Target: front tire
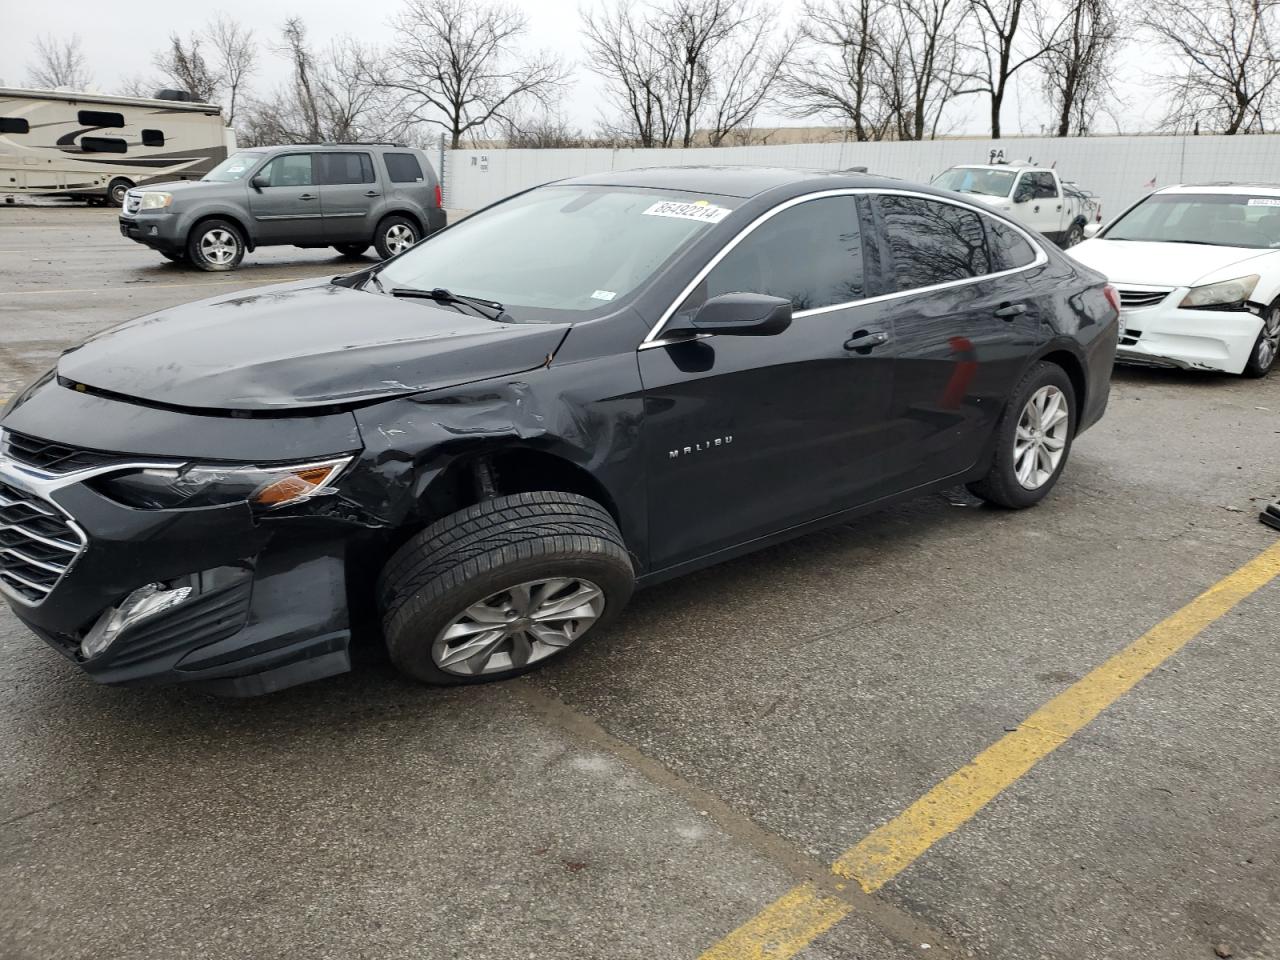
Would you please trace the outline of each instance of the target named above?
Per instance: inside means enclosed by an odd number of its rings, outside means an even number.
[[[406,675],[434,685],[456,685],[506,679],[534,669],[619,615],[634,589],[634,570],[620,533],[610,514],[595,501],[575,494],[547,491],[497,497],[448,515],[411,538],[389,560],[380,577],[378,591],[386,643],[393,663]]]
[[[374,244],[380,257],[385,260],[402,252],[417,243],[420,238],[419,228],[414,222],[403,216],[393,215],[385,218],[380,222],[375,232]]]
[[[198,224],[188,237],[187,250],[188,259],[201,270],[212,272],[220,272],[234,270],[242,261],[245,251],[245,242],[238,228],[231,222],[219,219],[211,219]]]
[[[1242,375],[1248,378],[1264,378],[1272,369],[1280,352],[1280,300],[1270,306],[1264,315],[1263,325]]]
[[[1026,373],[1013,392],[996,429],[994,459],[987,476],[967,486],[971,492],[989,503],[1009,509],[1021,509],[1035,505],[1046,496],[1056,483],[1067,461],[1076,426],[1076,400],[1071,380],[1060,366],[1040,361]]]

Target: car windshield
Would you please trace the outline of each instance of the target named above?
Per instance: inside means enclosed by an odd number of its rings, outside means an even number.
[[[201,179],[205,181],[228,182],[242,179],[263,158],[264,154],[251,152],[242,152],[230,156],[212,169]]]
[[[1015,176],[1014,171],[964,167],[953,167],[939,175],[934,182],[935,186],[952,191],[1002,197],[1009,195]]]
[[[665,264],[721,219],[739,202],[735,199],[638,188],[564,185],[537,188],[463,220],[387,264],[377,275],[380,288],[448,289],[452,293],[504,303],[510,320],[555,321],[557,311],[599,311],[637,290]]]
[[[1173,193],[1151,195],[1126,213],[1101,235],[1109,240],[1187,243],[1263,249],[1280,247],[1280,197],[1227,194],[1200,194]]]

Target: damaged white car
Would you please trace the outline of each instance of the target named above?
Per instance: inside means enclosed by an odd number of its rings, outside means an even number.
[[[1174,185],[1147,196],[1084,242],[1068,251],[1070,256],[1107,276],[1119,291],[1122,309],[1118,361],[1192,369],[1213,370],[1253,377],[1264,377],[1274,365],[1280,348],[1280,187],[1245,184]]]

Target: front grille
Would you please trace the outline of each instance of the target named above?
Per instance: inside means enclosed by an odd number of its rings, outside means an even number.
[[[48,441],[7,430],[4,434],[3,453],[11,459],[51,473],[64,473],[107,465],[124,459],[120,455]]]
[[[1132,290],[1120,289],[1119,294],[1122,307],[1129,308],[1137,308],[1153,306],[1164,300],[1169,294],[1170,290]]]
[[[13,593],[33,604],[44,600],[85,546],[84,538],[61,510],[49,502],[29,494],[11,485],[0,482],[0,582]]]

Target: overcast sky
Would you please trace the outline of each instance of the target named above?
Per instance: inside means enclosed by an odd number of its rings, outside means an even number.
[[[261,40],[275,40],[285,18],[296,12],[304,18],[315,47],[345,32],[367,42],[387,43],[392,37],[387,22],[399,6],[398,0],[368,0],[356,5],[347,0],[308,0],[295,6],[250,0],[223,0],[215,7],[165,0],[118,0],[109,4],[79,0],[37,3],[26,0],[7,0],[6,29],[0,32],[0,83],[11,86],[24,85],[36,35],[78,33],[87,54],[95,89],[107,92],[128,76],[152,76],[151,54],[165,45],[170,32],[196,29],[219,9],[253,29]],[[580,63],[583,59],[579,29],[579,9],[599,6],[604,0],[521,0],[530,22],[529,46],[553,50],[566,61]],[[1117,113],[1127,131],[1152,130],[1161,113],[1158,81],[1153,79],[1152,51],[1131,44],[1120,63],[1117,87],[1127,103]],[[1005,105],[1003,123],[1007,133],[1039,134],[1047,118],[1037,76],[1027,67]],[[599,81],[581,67],[575,72],[576,82],[566,95],[565,112],[570,122],[591,132],[601,111]],[[983,96],[971,96],[958,103],[949,119],[952,133],[984,133],[988,106]],[[257,75],[251,81],[251,92],[261,96],[287,78],[287,64],[264,50]],[[798,11],[801,0],[777,0],[783,23],[790,23]],[[761,118],[763,125],[806,123],[775,112]],[[1100,117],[1095,129],[1100,133],[1115,133],[1113,122]]]

